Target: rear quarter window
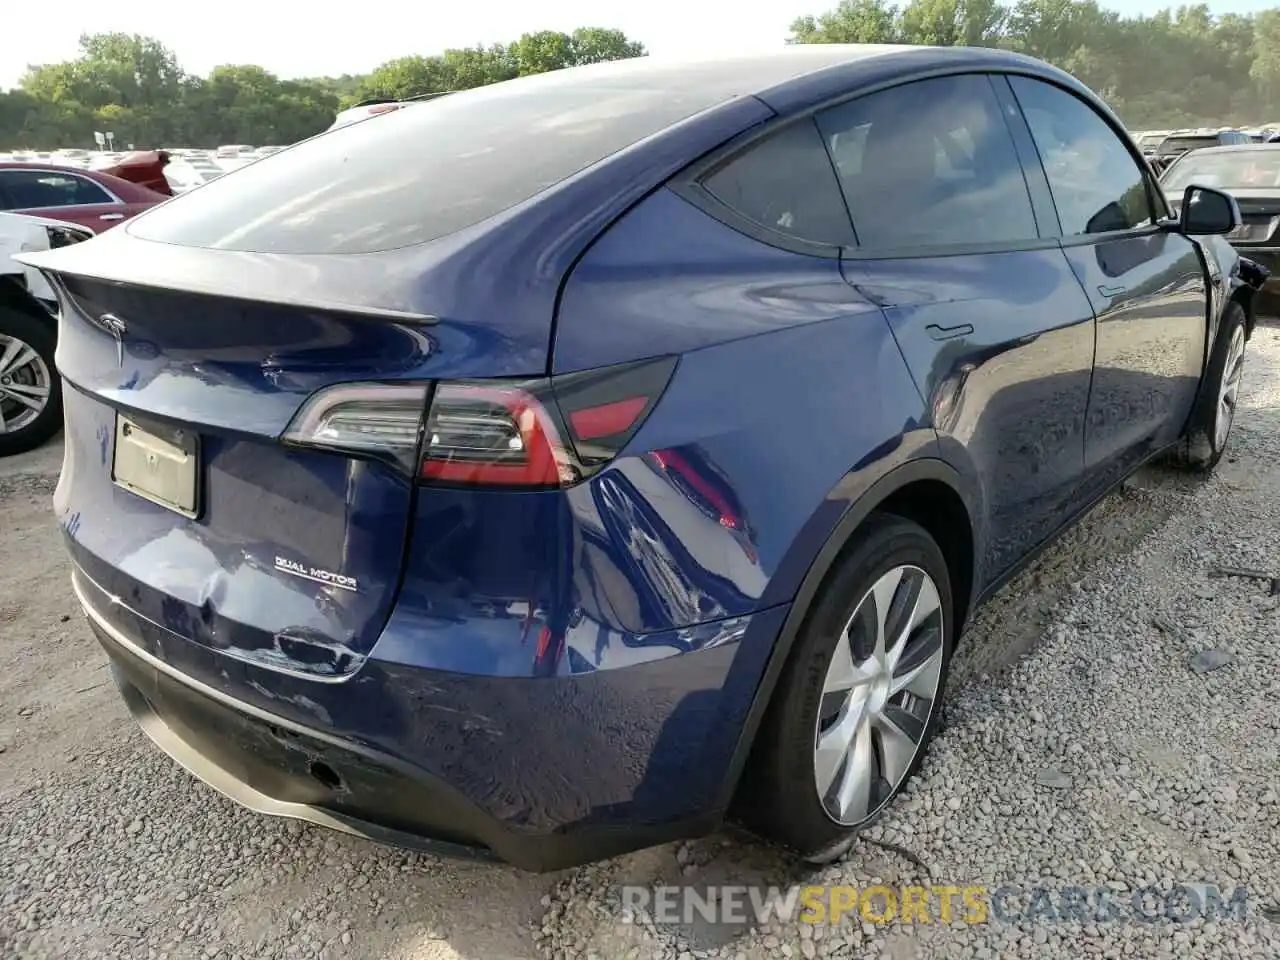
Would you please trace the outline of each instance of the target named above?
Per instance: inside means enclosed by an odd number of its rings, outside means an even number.
[[[835,173],[818,129],[811,119],[793,123],[751,147],[705,178],[701,183],[706,191],[736,213],[782,236],[825,245],[851,244],[855,239]]]
[[[562,73],[546,74],[470,90],[412,105],[325,133],[218,179],[133,221],[127,228],[135,237],[174,244],[253,252],[293,254],[367,253],[419,244],[454,233],[521,202],[631,144],[731,97],[724,87],[650,82],[643,73],[603,71],[589,78]]]

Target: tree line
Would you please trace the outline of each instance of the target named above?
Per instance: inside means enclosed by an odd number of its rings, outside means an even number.
[[[407,56],[383,64],[369,74],[285,80],[257,65],[220,65],[203,77],[184,71],[173,53],[155,38],[117,33],[84,35],[80,39],[80,54],[70,62],[29,66],[17,89],[0,92],[0,149],[93,148],[95,131],[113,133],[116,146],[131,143],[138,147],[289,144],[319,132],[331,125],[338,110],[371,96],[404,97],[445,90],[458,90],[564,67],[644,55],[644,48],[615,29],[581,28],[570,34],[549,31],[527,34],[513,43],[448,50],[437,56]]]
[[[614,28],[587,27],[568,33],[549,31],[526,34],[511,43],[449,50],[434,56],[406,56],[383,64],[368,74],[285,80],[257,65],[224,65],[201,77],[184,71],[174,54],[155,38],[117,33],[83,35],[78,56],[68,62],[30,66],[16,89],[0,92],[0,149],[92,147],[94,131],[112,131],[116,143],[139,146],[212,146],[222,143],[287,144],[326,129],[339,109],[371,96],[400,97],[467,88],[569,66],[645,55],[645,47]],[[884,0],[840,0],[835,9],[794,21],[788,43],[898,43],[991,46],[1019,51],[1049,61],[1073,73],[1107,99],[1132,128],[1280,123],[1280,7],[1249,15],[1214,16],[1204,4],[1167,9],[1150,16],[1124,17],[1089,0],[1017,0],[1009,6],[996,0],[910,0],[902,7]]]

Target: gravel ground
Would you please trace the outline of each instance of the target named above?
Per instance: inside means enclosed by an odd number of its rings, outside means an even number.
[[[504,867],[437,860],[243,812],[182,772],[150,746],[128,720],[72,600],[48,504],[61,453],[55,445],[0,468],[0,644],[0,956],[93,958],[294,957],[519,960],[541,957],[769,958],[778,957],[1275,957],[1279,954],[1280,832],[1278,733],[1280,729],[1280,613],[1265,581],[1211,575],[1222,566],[1280,571],[1280,331],[1262,327],[1251,344],[1246,396],[1226,460],[1207,484],[1153,469],[1136,477],[982,611],[956,661],[946,725],[913,788],[841,863],[813,873],[758,843],[730,836],[662,847],[558,875],[532,877]],[[1249,918],[1187,923],[990,923],[978,926],[843,924],[837,927],[625,924],[616,885],[623,883],[915,884],[1109,887],[1123,903],[1137,888],[1199,882],[1249,889]],[[1229,662],[1199,674],[1190,661],[1209,650]]]

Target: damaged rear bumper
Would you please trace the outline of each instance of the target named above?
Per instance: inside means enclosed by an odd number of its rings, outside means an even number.
[[[616,786],[591,782],[585,773],[571,770],[573,753],[564,764],[544,755],[517,757],[478,749],[457,762],[508,785],[517,784],[526,769],[537,771],[556,763],[590,813],[587,817],[559,817],[559,823],[544,825],[562,798],[529,796],[523,802],[544,812],[543,823],[527,828],[494,814],[491,792],[473,798],[465,790],[476,779],[463,776],[461,786],[340,726],[329,730],[270,709],[178,669],[147,648],[150,639],[130,635],[134,625],[125,607],[116,607],[78,570],[72,582],[94,633],[110,658],[113,676],[133,716],[151,740],[190,773],[229,798],[260,814],[297,819],[379,842],[450,856],[500,860],[530,871],[555,870],[714,830],[721,823],[723,807],[716,805],[657,821],[647,818],[643,793],[619,808],[589,802],[595,791],[617,793]],[[598,699],[612,690],[588,677],[568,681],[508,679],[504,682],[530,685],[529,698],[558,689],[563,709],[573,706],[563,698],[570,689]],[[722,650],[680,656],[628,670],[688,671],[731,652]],[[382,680],[358,691],[323,683],[327,695],[375,696]],[[680,788],[649,758],[648,779],[662,782],[663,793]],[[455,729],[414,729],[418,742],[452,738]],[[662,723],[668,735],[697,736],[699,723]],[[600,768],[603,756],[583,756],[584,764]],[[698,711],[703,723],[715,715]],[[631,680],[648,684],[643,673]]]

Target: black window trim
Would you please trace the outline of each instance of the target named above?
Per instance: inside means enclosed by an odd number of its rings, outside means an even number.
[[[849,102],[919,81],[981,74],[989,79],[998,104],[1003,108],[998,80],[1011,74],[1046,80],[1044,76],[1032,70],[1019,70],[1015,64],[1001,67],[937,67],[914,71],[818,102],[785,117],[777,116],[742,133],[689,165],[667,183],[668,188],[709,215],[743,235],[782,250],[820,258],[857,261],[960,256],[1052,249],[1061,246],[1061,230],[1048,229],[1041,221],[1032,184],[1027,179],[1027,166],[1014,131],[1001,108],[1001,114],[1020,160],[1039,237],[992,243],[960,243],[871,248],[855,245],[838,246],[804,240],[775,232],[728,207],[701,184],[703,180],[756,144],[792,124],[807,121],[813,123],[816,114]],[[1037,152],[1034,160],[1042,178],[1044,171]],[[851,235],[856,241],[856,225],[851,223]],[[836,178],[843,202],[843,189]],[[845,203],[846,215],[852,217]]]
[[[1046,84],[1077,100],[1115,134],[1137,168],[1143,181],[1151,223],[1126,229],[1088,234],[1065,234],[1051,189],[1049,195],[1053,210],[1057,244],[1064,249],[1112,240],[1150,236],[1167,231],[1168,208],[1163,199],[1163,194],[1156,185],[1149,165],[1126,130],[1112,120],[1076,91],[1051,79],[1037,74],[1007,71],[1004,80],[1022,121],[1030,136],[1030,127],[1009,77],[1013,75]],[[1031,136],[1035,161],[1047,187],[1048,182],[1039,149]]]
[[[991,76],[996,95],[1021,164],[1041,238],[1056,239],[1062,235],[1061,226],[1055,200],[1029,125],[1006,74]],[[1006,111],[1012,111],[1012,120]]]
[[[822,141],[814,119],[814,111],[807,111],[784,117],[775,117],[740,134],[721,147],[693,163],[669,182],[667,186],[684,199],[732,229],[762,243],[798,254],[827,259],[839,259],[847,246],[810,241],[774,230],[748,217],[722,201],[706,187],[704,181],[762,142],[790,127],[805,123],[811,125],[820,146]],[[839,194],[848,220],[849,212],[841,190]],[[851,240],[856,237],[850,220],[849,231]],[[833,168],[833,176],[839,192],[839,180]]]
[[[109,188],[91,177],[85,176],[78,171],[64,169],[33,164],[23,164],[21,168],[12,166],[0,167],[0,177],[7,173],[24,173],[31,172],[55,175],[88,182],[90,184],[107,195],[110,203],[124,204],[124,201]],[[72,204],[78,206],[83,204]]]

